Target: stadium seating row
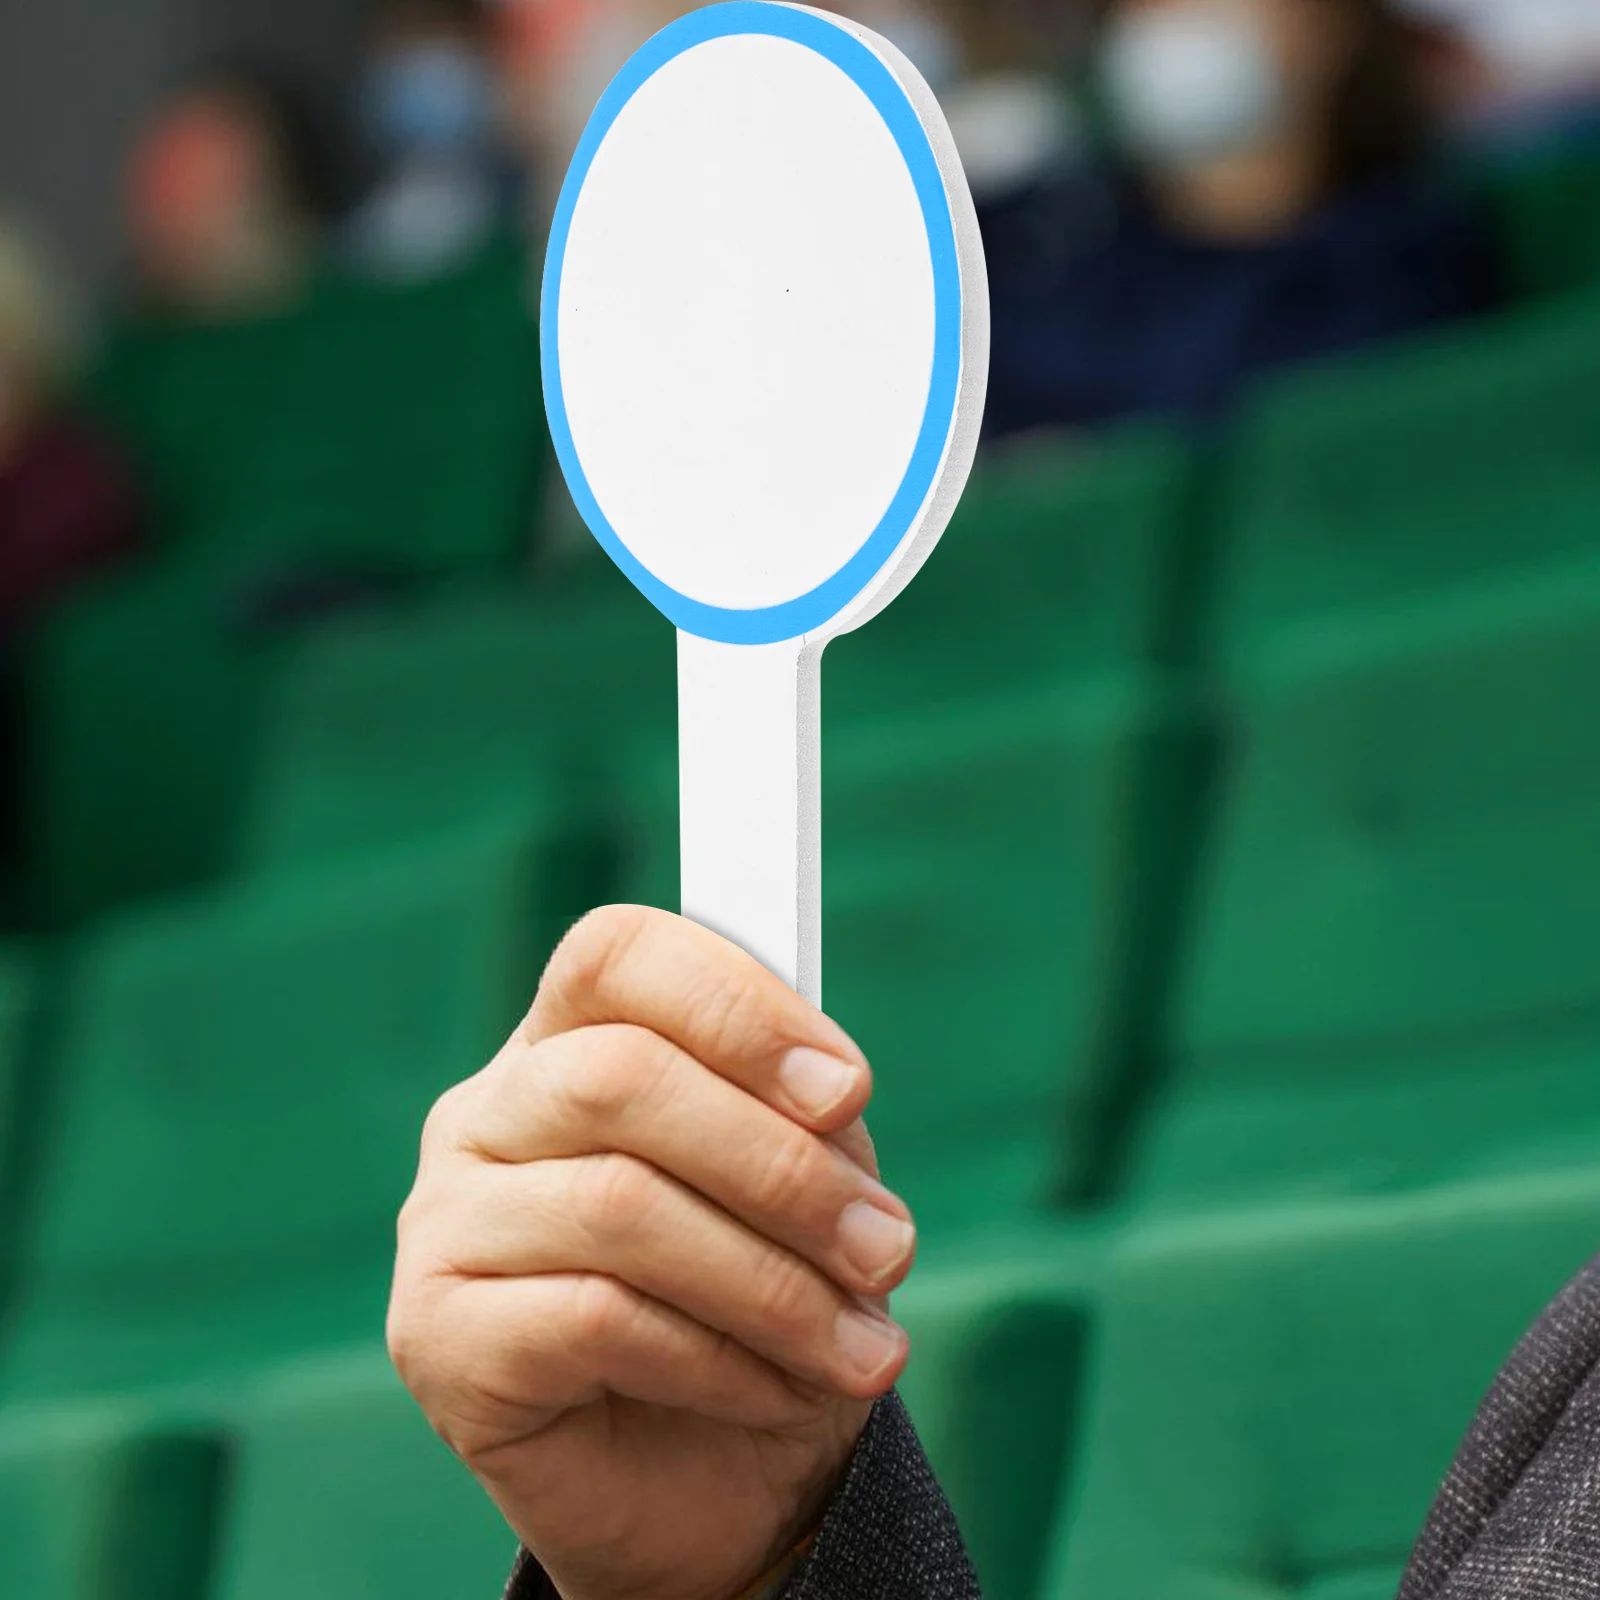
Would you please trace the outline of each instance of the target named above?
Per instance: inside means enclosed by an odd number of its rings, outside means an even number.
[[[1122,1213],[1091,1226],[998,1230],[955,1251],[937,1250],[896,1303],[918,1350],[902,1388],[959,1513],[989,1594],[1000,1600],[1148,1600],[1385,1600],[1471,1410],[1523,1325],[1592,1249],[1600,1183],[1592,1171],[1447,1185],[1422,1194],[1277,1203],[1182,1219]],[[314,1600],[369,1594],[495,1593],[513,1543],[487,1503],[422,1422],[372,1342],[298,1357],[206,1394],[195,1388],[150,1402],[80,1400],[11,1411],[0,1425],[0,1583],[41,1600],[260,1600],[288,1592]]]
[[[1600,303],[1585,291],[1568,195],[1593,177],[1578,169],[1507,197],[1523,287],[1563,296],[1508,317],[1272,384],[1215,451],[1146,430],[1082,458],[1047,455],[989,469],[930,567],[891,612],[827,654],[827,1001],[875,1060],[879,1153],[924,1224],[924,1264],[897,1303],[918,1351],[903,1386],[996,1600],[1380,1600],[1475,1399],[1538,1303],[1593,1250],[1600,1217],[1600,995],[1585,954],[1600,899],[1600,747],[1587,699],[1600,659]],[[502,578],[530,493],[527,329],[502,261],[410,308],[331,284],[293,340],[241,329],[235,350],[151,338],[118,351],[102,395],[156,463],[174,548],[156,570],[89,595],[38,640],[28,663],[36,742],[28,853],[34,913],[72,938],[0,954],[0,1592],[54,1600],[241,1600],[497,1592],[511,1540],[400,1392],[377,1347],[392,1225],[427,1104],[499,1044],[565,921],[599,899],[675,902],[671,635],[603,568],[515,590]],[[391,360],[390,316],[436,329],[426,380]],[[383,403],[314,374],[380,371]],[[887,813],[910,819],[891,850],[877,828]],[[437,492],[431,451],[461,470]],[[354,593],[384,602],[327,620]]]

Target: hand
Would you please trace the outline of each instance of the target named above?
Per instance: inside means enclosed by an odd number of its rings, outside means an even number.
[[[884,1296],[908,1274],[916,1240],[906,1206],[881,1186],[861,1114],[871,1094],[870,1071],[841,1030],[740,951],[706,930],[661,912],[615,907],[587,917],[556,951],[527,1020],[486,1069],[442,1098],[426,1124],[418,1181],[404,1208],[388,1336],[395,1365],[440,1434],[477,1476],[567,1600],[699,1600],[735,1594],[755,1581],[815,1524],[847,1464],[875,1398],[891,1388],[906,1362],[907,1336],[887,1318]]]

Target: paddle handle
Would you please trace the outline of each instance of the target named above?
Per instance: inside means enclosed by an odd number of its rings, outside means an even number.
[[[678,633],[681,894],[683,914],[741,947],[814,1004],[821,1004],[820,830],[820,649],[805,650],[798,642],[753,646],[728,645]]]

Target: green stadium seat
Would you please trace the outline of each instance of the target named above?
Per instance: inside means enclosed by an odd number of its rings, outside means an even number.
[[[0,1356],[0,1393],[30,1395],[207,1379],[311,1342],[348,1338],[381,1327],[395,1216],[411,1182],[421,1122],[435,1097],[491,1057],[524,1010],[551,934],[528,887],[536,877],[538,845],[521,830],[445,841],[331,870],[295,875],[128,919],[87,940],[79,955],[57,1067],[62,1082],[35,1215],[20,1252],[19,1301]]]
[[[1490,175],[1486,184],[1498,238],[1504,287],[1513,297],[1530,298],[1588,288],[1600,282],[1600,148],[1588,140],[1571,148],[1523,160]]]
[[[301,1363],[250,1393],[239,1409],[230,1503],[219,1541],[216,1579],[207,1600],[346,1600],[352,1596],[383,1596],[387,1600],[438,1600],[439,1596],[492,1597],[502,1592],[518,1543],[487,1498],[434,1434],[391,1370],[379,1346]]]
[[[407,287],[329,279],[289,312],[224,324],[140,322],[115,337],[92,387],[94,399],[151,488],[156,523],[168,543],[322,566],[429,572],[505,568],[527,544],[536,486],[546,460],[530,268],[521,250],[507,241],[451,276]]]
[[[1600,1218],[1600,1176],[1590,1170],[1481,1183],[1408,1196],[1273,1205],[1129,1226],[1112,1252],[1100,1302],[1085,1430],[1040,1593],[1047,1600],[1208,1600],[1214,1596],[1345,1594],[1317,1583],[1366,1584],[1403,1564],[1450,1461],[1491,1379],[1540,1309],[1592,1254]]]
[[[1078,1426],[1091,1317],[1110,1232],[1097,1220],[988,1230],[953,1245],[938,1240],[921,1250],[915,1274],[893,1298],[893,1312],[911,1336],[911,1361],[898,1387],[959,1520],[987,1600],[1033,1600]]]
[[[530,793],[554,779],[592,816],[615,809],[614,754],[637,734],[671,729],[676,717],[673,633],[607,562],[536,592],[464,596],[329,625],[291,647],[272,693],[246,856],[267,867],[423,830],[454,813],[479,809],[486,795]],[[993,473],[908,594],[869,629],[829,650],[827,697],[833,721],[869,718],[1103,665],[1131,672],[1154,653],[1181,525],[1189,458],[1171,438],[1130,437],[1100,459],[1055,461]],[[967,630],[952,643],[945,625]]]
[[[33,917],[52,926],[72,924],[124,902],[190,888],[220,876],[234,862],[238,822],[248,788],[262,693],[271,671],[273,646],[242,627],[243,585],[218,567],[167,565],[93,588],[63,608],[28,646],[24,666],[30,738],[23,820],[26,894]]]
[[[1561,1013],[1600,1003],[1600,978],[1576,939],[1600,895],[1591,842],[1600,828],[1600,748],[1586,688],[1600,669],[1600,591],[1562,574],[1457,603],[1445,602],[1327,630],[1241,684],[1237,750],[1208,937],[1202,941],[1188,1034],[1192,1049],[1212,1053],[1426,1034]]]
[[[203,1430],[162,1424],[124,1406],[76,1406],[6,1414],[0,1418],[0,1595],[31,1600],[207,1600],[213,1522],[223,1480],[223,1456],[217,1441]]]
[[[25,855],[29,914],[50,924],[72,924],[114,905],[208,883],[232,866],[274,635],[291,619],[444,575],[501,575],[526,546],[545,449],[527,269],[520,251],[505,245],[458,274],[411,288],[328,281],[293,313],[224,325],[142,324],[114,342],[94,395],[149,485],[162,556],[155,570],[105,583],[51,621],[26,663],[32,756]]]
[[[1600,986],[1587,946],[1600,909],[1600,753],[1588,688],[1600,673],[1600,586],[1592,566],[1306,632],[1239,680],[1234,763],[1222,795],[1222,824],[1196,894],[1203,913],[1177,1008],[1166,1089],[1155,1105],[1131,1179],[1136,1192],[1174,1196],[1242,1189],[1394,1186],[1527,1161],[1590,1160],[1600,1141]]]
[[[832,643],[826,656],[827,703],[846,715],[874,715],[886,695],[894,704],[926,707],[1080,675],[1134,672],[1177,656],[1194,526],[1194,459],[1190,449],[1168,432],[1146,428],[1117,435],[1095,448],[1052,445],[1022,459],[978,470],[947,533],[904,594],[867,626]]]
[[[1157,684],[1103,683],[1052,689],[872,724],[847,722],[824,738],[823,1005],[854,1035],[875,1066],[873,1126],[885,1172],[932,1232],[1020,1217],[1082,1192],[1095,1180],[1104,1118],[1118,1093],[1128,1053],[1164,974],[1164,952],[1201,756],[1188,703]],[[633,898],[671,908],[678,906],[676,765],[662,758],[638,784],[648,808]]]
[[[1600,535],[1600,296],[1589,296],[1469,325],[1273,381],[1249,411],[1236,444],[1223,510],[1227,531],[1218,633],[1223,649],[1234,654],[1289,627],[1487,581],[1594,552]]]
[[[1128,1064],[1129,1031],[1147,993],[1130,996],[1171,912],[1172,877],[1164,868],[1184,822],[1186,735],[1182,706],[1146,687],[1036,693],[1004,703],[842,729],[824,743],[824,1003],[873,1060],[877,1092],[873,1127],[885,1171],[931,1232],[1023,1214],[1081,1195],[1093,1179],[1101,1124]]]
[[[269,702],[259,776],[245,850],[250,865],[270,869],[418,836],[492,809],[523,808],[531,815],[565,811],[575,842],[565,858],[572,870],[562,903],[578,912],[613,892],[605,880],[606,819],[616,806],[606,776],[634,725],[670,730],[676,719],[674,632],[619,576],[610,592],[573,606],[563,594],[459,596],[421,607],[329,625],[291,649]]]

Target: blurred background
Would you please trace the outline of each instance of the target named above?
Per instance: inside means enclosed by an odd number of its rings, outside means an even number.
[[[916,60],[944,102],[979,202],[994,291],[994,357],[984,458],[954,527],[904,599],[826,659],[826,1000],[875,1061],[883,1166],[922,1219],[922,1267],[897,1304],[916,1346],[904,1387],[997,1600],[1384,1600],[1475,1400],[1526,1323],[1600,1238],[1600,9],[1576,0],[861,0],[853,10]],[[680,8],[664,0],[14,0],[0,9],[0,813],[0,1592],[9,1600],[422,1600],[500,1592],[512,1541],[391,1378],[380,1337],[391,1239],[425,1108],[510,1031],[563,927],[597,901],[676,902],[672,633],[591,545],[553,472],[542,421],[534,312],[543,223],[587,111],[625,56]]]

